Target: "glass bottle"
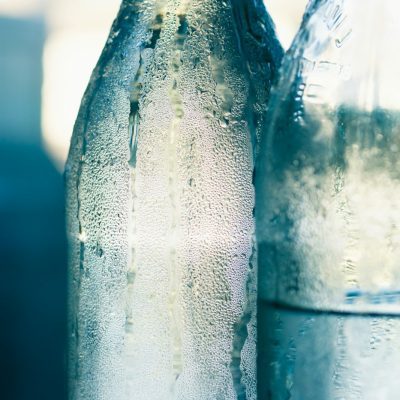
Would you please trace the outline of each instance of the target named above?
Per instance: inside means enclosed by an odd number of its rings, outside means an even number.
[[[256,203],[259,270],[259,394],[261,399],[359,399],[368,400],[397,398],[400,369],[400,141],[400,26],[397,22],[400,8],[396,0],[315,0],[310,2],[300,30],[282,65],[279,82],[272,92],[266,134],[263,139],[256,175]]]
[[[70,292],[70,399],[112,399],[256,399],[256,320],[256,281],[252,238],[254,197],[252,181],[254,155],[260,134],[272,79],[282,54],[269,17],[260,0],[239,1],[203,0],[125,0],[122,6],[84,97],[75,127],[66,170],[71,275]]]

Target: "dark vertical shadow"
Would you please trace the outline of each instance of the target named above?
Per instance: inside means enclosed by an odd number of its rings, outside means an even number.
[[[40,20],[19,20],[0,18],[0,305],[1,309],[0,316],[0,395],[1,399],[24,400],[66,400],[65,358],[66,336],[66,246],[64,214],[64,200],[62,176],[54,167],[41,147],[40,114],[42,75],[42,55],[45,36],[44,22]]]

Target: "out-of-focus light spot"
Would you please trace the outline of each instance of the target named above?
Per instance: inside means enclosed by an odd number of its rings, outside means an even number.
[[[45,8],[48,19],[48,24],[51,30],[58,29],[66,29],[83,30],[88,31],[94,29],[102,30],[107,34],[110,28],[111,23],[116,16],[122,0],[47,0],[49,5]]]
[[[0,0],[0,15],[3,15],[23,17],[34,15],[39,13],[43,11],[45,4],[45,0]]]
[[[308,0],[264,0],[267,9],[270,13],[275,23],[277,33],[282,45],[285,49],[289,48],[300,26],[301,22]]]
[[[82,97],[89,80],[91,72],[96,63],[106,39],[106,35],[104,31],[92,32],[72,32],[67,30],[51,34],[46,43],[44,57],[44,74],[42,119],[43,137],[46,148],[61,168],[66,159],[74,124]]]
[[[84,92],[89,81],[91,73],[95,66],[105,44],[112,22],[116,15],[121,1],[117,0],[52,0],[46,10],[47,19],[49,28],[49,35],[45,46],[44,57],[44,78],[42,102],[42,127],[44,144],[49,154],[60,168],[63,168],[67,155],[74,124]]]

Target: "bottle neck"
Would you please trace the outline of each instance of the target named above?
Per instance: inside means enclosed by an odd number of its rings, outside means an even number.
[[[400,109],[400,39],[400,25],[398,19],[400,12],[400,5],[397,0],[318,0],[309,3],[301,30],[295,41],[292,51],[299,48],[302,54],[294,54],[310,62],[312,66],[309,71],[316,91],[324,91],[318,87],[323,83],[329,89],[325,91],[325,101],[334,103],[343,102],[349,105],[368,110],[379,108]],[[326,73],[335,70],[337,75]]]
[[[267,62],[273,76],[284,53],[276,36],[273,23],[264,5],[263,0],[123,0],[119,19],[126,19],[134,15],[140,15],[139,19],[151,29],[161,29],[163,22],[168,16],[179,20],[186,15],[192,26],[203,31],[205,35],[214,26],[226,26],[227,31],[232,28],[231,24],[224,22],[232,19],[240,44],[240,51],[249,57],[253,63],[262,64],[265,69]],[[215,41],[214,45],[223,45],[223,41]]]

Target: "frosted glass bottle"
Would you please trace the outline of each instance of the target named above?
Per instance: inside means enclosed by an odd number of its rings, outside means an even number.
[[[257,235],[259,254],[259,397],[276,400],[340,399],[389,400],[398,398],[398,377],[400,373],[400,248],[400,43],[399,6],[397,0],[315,0],[310,2],[301,28],[283,63],[278,84],[272,92],[266,133],[261,146],[259,164],[256,171],[256,194]]]
[[[256,399],[256,327],[255,314],[256,296],[255,255],[252,242],[254,195],[252,180],[254,158],[273,77],[282,54],[269,17],[260,0],[239,1],[203,0],[132,0],[123,2],[107,43],[85,94],[75,127],[66,171],[71,274],[70,295],[70,398],[75,400],[110,399],[163,400]]]

